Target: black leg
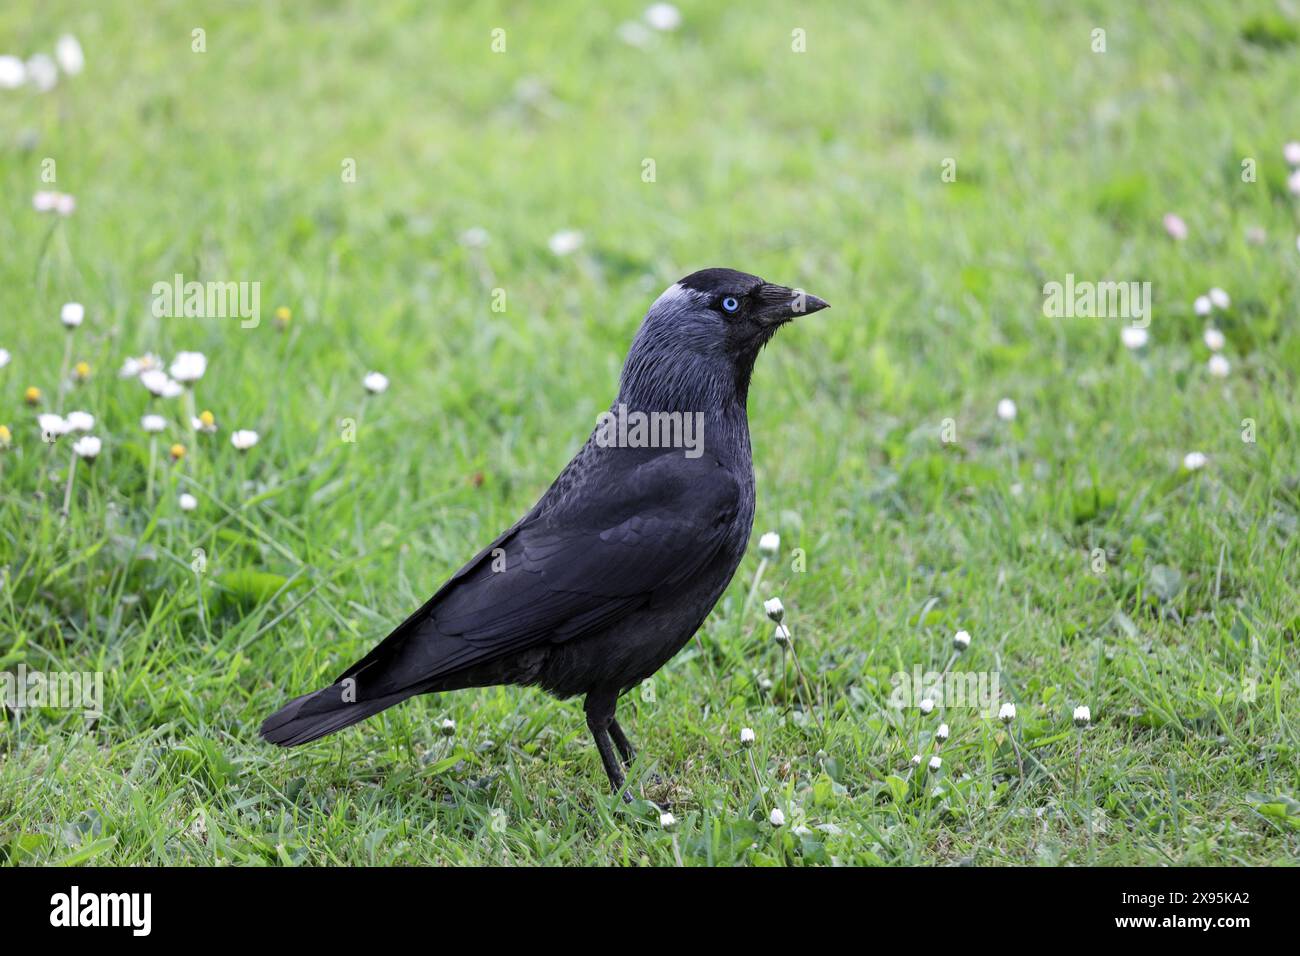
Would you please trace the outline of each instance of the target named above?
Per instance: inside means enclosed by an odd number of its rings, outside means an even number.
[[[587,716],[587,723],[596,745],[614,793],[621,793],[625,802],[631,802],[631,795],[624,790],[625,777],[610,739],[609,728],[612,722],[616,698],[613,694],[592,693],[587,696],[584,708]]]
[[[611,717],[609,728],[609,733],[622,758],[625,765],[629,765],[633,760],[635,753],[635,749],[615,718]]]

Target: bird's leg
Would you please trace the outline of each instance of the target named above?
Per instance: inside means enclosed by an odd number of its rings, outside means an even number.
[[[615,696],[593,693],[588,695],[584,707],[587,717],[587,723],[596,745],[611,785],[616,794],[621,793],[624,801],[630,803],[632,799],[630,793],[624,791],[625,777],[610,739],[609,728],[613,721]]]
[[[613,742],[622,758],[625,765],[630,765],[635,755],[635,749],[615,718],[611,717],[608,730]]]

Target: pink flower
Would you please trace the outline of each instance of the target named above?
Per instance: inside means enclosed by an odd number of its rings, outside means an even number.
[[[1176,214],[1172,213],[1167,213],[1163,218],[1163,224],[1166,231],[1171,238],[1180,241],[1186,239],[1188,235],[1188,228],[1184,220]]]

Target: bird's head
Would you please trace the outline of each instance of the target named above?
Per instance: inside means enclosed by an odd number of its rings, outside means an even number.
[[[653,407],[682,407],[683,401],[699,403],[733,397],[744,403],[755,358],[777,329],[797,317],[827,308],[829,303],[801,290],[770,283],[756,276],[726,268],[711,268],[692,273],[668,288],[651,306],[633,343],[624,368],[621,395]]]

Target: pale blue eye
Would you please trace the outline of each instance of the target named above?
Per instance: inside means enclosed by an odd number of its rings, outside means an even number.
[[[739,303],[735,297],[727,296],[729,297],[724,298],[721,303],[723,310],[729,313],[733,313],[737,311],[739,307]]]

